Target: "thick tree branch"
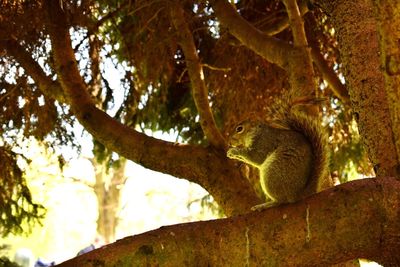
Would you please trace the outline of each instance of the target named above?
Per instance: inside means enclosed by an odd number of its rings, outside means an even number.
[[[398,266],[400,259],[398,252],[400,245],[398,234],[400,230],[400,194],[400,182],[393,178],[385,179],[367,179],[350,182],[322,192],[297,203],[269,209],[259,212],[252,212],[245,215],[226,219],[177,225],[166,227],[139,235],[125,238],[112,244],[68,261],[58,266],[95,266],[95,264],[105,266],[306,266],[325,266],[360,257],[370,259],[382,263],[391,263],[386,266]]]
[[[219,14],[217,9],[216,11],[218,17],[221,21],[230,31],[230,32],[244,44],[268,60],[262,51],[260,52],[253,49],[254,45],[250,45],[248,44],[252,38],[248,38],[254,31],[260,40],[264,38],[264,36],[258,36],[264,34],[270,36],[274,35],[284,30],[289,26],[289,18],[285,17],[278,22],[266,28],[261,28],[262,32],[258,32],[252,25],[247,22],[238,14],[233,13],[232,8],[229,3],[224,3],[222,0],[217,2],[222,9]],[[317,50],[311,49],[311,56],[313,61],[320,71],[324,78],[331,87],[335,95],[345,103],[349,101],[349,98],[347,90],[337,77],[337,76],[326,64],[324,60]],[[308,12],[306,1],[300,1],[299,6],[301,16],[302,15]],[[237,19],[240,21],[240,27],[235,24]],[[228,14],[223,14],[226,10]],[[308,89],[310,90],[316,87],[313,87]],[[246,42],[242,42],[243,38]],[[274,39],[280,42],[278,39]],[[238,29],[234,28],[238,27]]]
[[[316,88],[314,82],[314,74],[311,62],[310,50],[306,45],[298,44],[294,46],[273,37],[267,35],[253,26],[238,14],[231,4],[224,0],[213,0],[211,2],[219,20],[224,26],[228,28],[230,32],[246,46],[270,62],[274,63],[288,71],[289,77],[289,82],[293,91],[294,95],[309,95],[313,93]],[[290,19],[293,15],[289,15],[289,22],[294,23]],[[294,11],[291,8],[288,12]],[[302,20],[300,16],[298,19]]]
[[[203,69],[198,56],[192,34],[184,17],[184,11],[179,3],[173,3],[170,8],[171,18],[175,27],[181,47],[184,53],[189,76],[191,81],[193,97],[195,102],[195,104],[200,116],[200,123],[204,133],[211,145],[221,150],[225,150],[225,140],[216,125],[208,99],[208,90],[204,80],[204,76]]]
[[[74,114],[87,131],[91,133],[94,137],[110,149],[123,156],[145,167],[179,177],[184,177],[191,181],[199,184],[209,191],[228,215],[240,213],[259,202],[248,182],[242,178],[232,162],[227,160],[225,156],[209,149],[205,148],[162,141],[138,132],[118,122],[102,111],[96,108],[87,90],[85,83],[80,75],[71,45],[69,31],[64,13],[58,5],[58,1],[49,0],[46,2],[48,11],[48,21],[47,26],[50,36],[58,77],[65,92],[69,103]],[[236,203],[234,207],[231,203]]]
[[[292,46],[285,42],[273,37],[267,35],[253,26],[239,15],[231,4],[224,0],[212,0],[211,3],[215,11],[218,18],[223,26],[227,27],[230,33],[231,33],[246,46],[270,62],[276,64],[282,68],[287,69],[289,53],[295,49]]]

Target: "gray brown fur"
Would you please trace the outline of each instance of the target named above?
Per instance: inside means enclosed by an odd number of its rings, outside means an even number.
[[[228,157],[242,161],[259,169],[261,186],[269,201],[264,206],[273,206],[285,203],[292,203],[319,191],[328,184],[328,152],[327,137],[322,128],[314,118],[299,110],[299,107],[313,102],[313,98],[304,98],[292,101],[288,98],[283,98],[280,102],[270,109],[270,120],[264,122],[253,120],[248,120],[238,125],[235,132],[230,139],[230,147],[227,153]]]

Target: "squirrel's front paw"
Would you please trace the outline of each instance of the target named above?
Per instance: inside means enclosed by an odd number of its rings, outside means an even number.
[[[238,148],[232,147],[234,148],[229,148],[227,152],[227,157],[229,158],[236,159],[239,154]]]

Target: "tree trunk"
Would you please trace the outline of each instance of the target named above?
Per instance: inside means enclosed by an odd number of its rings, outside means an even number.
[[[125,171],[126,159],[120,159],[119,165],[112,168],[106,166],[106,162],[100,162],[93,160],[92,162],[95,169],[96,183],[94,189],[98,202],[98,211],[99,213],[97,223],[97,232],[103,239],[106,244],[115,241],[115,231],[118,221],[118,214],[120,206],[120,188],[124,183],[126,178],[124,172]]]

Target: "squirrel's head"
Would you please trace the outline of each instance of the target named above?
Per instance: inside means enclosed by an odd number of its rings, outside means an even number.
[[[238,124],[234,129],[230,135],[229,142],[229,147],[250,147],[253,143],[255,137],[256,137],[259,130],[262,126],[262,122],[256,121],[247,120]]]

